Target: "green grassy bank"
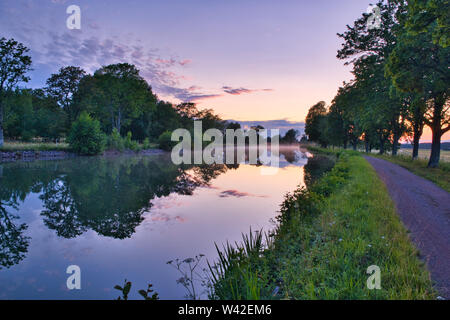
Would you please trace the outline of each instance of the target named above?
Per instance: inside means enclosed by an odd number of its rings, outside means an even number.
[[[407,233],[398,216],[386,189],[368,162],[357,153],[347,151],[338,153],[338,160],[332,171],[326,174],[308,190],[301,188],[286,197],[281,209],[276,230],[266,239],[259,233],[244,237],[244,243],[226,246],[220,250],[220,259],[210,270],[213,293],[210,298],[223,299],[431,299],[436,298],[429,279],[429,274],[408,237]],[[379,266],[381,270],[381,290],[369,290],[366,285],[368,277],[367,268],[373,265]]]
[[[50,143],[38,142],[5,142],[3,146],[0,147],[0,151],[4,152],[27,151],[70,151],[70,146],[66,143],[57,143],[59,144],[48,142]]]

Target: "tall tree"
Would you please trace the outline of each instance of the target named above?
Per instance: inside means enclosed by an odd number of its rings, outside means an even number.
[[[405,33],[402,35],[390,57],[387,66],[387,72],[392,78],[395,86],[404,92],[420,94],[426,100],[425,124],[431,128],[433,137],[432,148],[429,163],[429,167],[435,167],[439,166],[441,136],[450,130],[450,107],[449,100],[450,90],[448,85],[450,82],[450,71],[448,67],[450,60],[450,47],[445,48],[433,42],[432,38],[433,30],[432,26],[429,32],[416,35]]]
[[[154,109],[156,102],[156,97],[152,92],[151,88],[147,82],[139,75],[139,70],[133,65],[126,63],[122,63],[105,66],[95,72],[93,76],[87,76],[82,79],[80,83],[80,88],[74,97],[75,103],[81,111],[85,110],[93,114],[97,119],[101,119],[103,129],[107,132],[111,132],[114,128],[121,132],[122,127],[129,125],[133,119],[137,118],[147,111]]]
[[[450,45],[450,0],[408,0],[409,8],[408,20],[406,22],[406,26],[412,35],[416,35],[420,33],[425,33],[429,32],[431,26],[433,42],[445,48]]]
[[[12,39],[0,38],[0,147],[3,146],[4,141],[3,128],[3,104],[7,93],[8,93],[20,82],[29,82],[29,77],[26,76],[26,73],[31,70],[31,65],[32,61],[30,56],[26,55],[30,50],[22,44]]]
[[[385,80],[384,66],[396,43],[399,23],[398,19],[405,13],[405,0],[380,0],[377,4],[380,11],[381,22],[379,28],[368,28],[369,14],[365,14],[360,18],[356,20],[353,27],[347,26],[347,31],[337,35],[344,40],[342,47],[338,52],[337,58],[347,60],[346,64],[353,63],[356,86],[364,88],[358,92],[362,95],[361,110],[363,133],[367,148],[371,134],[375,132],[379,141],[380,153],[384,153],[384,145],[386,141],[391,140],[393,148],[393,154],[396,155],[399,144],[399,140],[405,133],[405,122],[407,107],[401,99],[391,91],[391,81],[388,76]]]
[[[305,133],[308,137],[310,141],[317,142],[321,143],[321,122],[325,117],[327,113],[326,104],[324,101],[321,101],[311,107],[308,112],[305,123]]]
[[[75,120],[79,114],[71,109],[74,94],[78,91],[79,84],[82,79],[86,74],[84,70],[78,67],[72,66],[67,66],[59,69],[58,73],[51,75],[49,79],[47,79],[46,84],[47,85],[46,90],[51,98],[52,97],[67,114],[70,122]]]

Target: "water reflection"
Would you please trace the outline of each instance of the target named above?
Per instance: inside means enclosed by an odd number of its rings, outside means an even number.
[[[281,150],[280,169],[276,176],[262,176],[258,167],[244,164],[222,165],[174,166],[168,155],[79,158],[68,160],[10,163],[1,165],[0,176],[0,270],[0,297],[79,298],[110,298],[109,288],[124,277],[133,276],[144,281],[159,279],[158,290],[166,298],[181,298],[184,294],[179,292],[172,275],[166,269],[165,262],[173,258],[194,255],[200,253],[211,254],[215,253],[214,242],[238,240],[251,224],[257,229],[268,226],[270,219],[274,217],[285,192],[292,191],[303,179],[302,167],[307,161],[296,148]],[[75,261],[83,266],[85,276],[98,284],[89,291],[83,291],[77,296],[61,289],[60,283],[65,283],[65,275],[60,271]],[[305,181],[310,181],[317,166],[311,163],[305,173]],[[35,284],[35,288],[30,290],[30,283]]]
[[[309,158],[307,163],[304,167],[304,180],[305,184],[308,188],[318,180],[325,173],[329,171],[334,167],[335,161],[333,157],[322,155],[315,155]]]
[[[98,158],[80,159],[50,163],[41,162],[13,164],[5,168],[0,189],[1,194],[0,203],[1,221],[0,228],[2,240],[1,257],[7,254],[12,257],[2,259],[2,266],[8,266],[18,263],[26,250],[27,240],[21,234],[26,228],[25,224],[15,225],[13,211],[29,192],[39,193],[44,208],[41,212],[45,225],[56,232],[59,237],[74,238],[81,235],[90,229],[103,236],[118,239],[130,238],[137,226],[143,221],[142,214],[150,209],[152,199],[156,197],[165,197],[172,193],[183,195],[191,195],[196,187],[208,185],[209,181],[228,170],[226,166],[220,165],[189,167],[178,167],[172,164],[166,155],[155,157],[140,157]]]

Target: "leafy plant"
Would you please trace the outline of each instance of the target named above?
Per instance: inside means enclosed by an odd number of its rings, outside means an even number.
[[[123,287],[122,287],[118,285],[114,286],[114,289],[118,290],[123,294],[116,299],[118,300],[128,300],[128,296],[130,292],[132,286],[131,282],[125,279]],[[146,300],[159,300],[159,296],[157,292],[156,292],[152,289],[153,285],[152,284],[148,284],[148,286],[147,290],[139,290],[138,293]]]
[[[137,151],[139,147],[139,145],[137,141],[133,141],[132,138],[132,134],[129,130],[127,134],[127,135],[124,140],[124,144],[125,148],[133,151]]]
[[[114,286],[114,289],[121,291],[122,295],[123,296],[119,296],[117,300],[128,300],[128,295],[131,289],[132,283],[128,281],[125,278],[124,285],[123,287],[122,287],[118,285]]]
[[[83,112],[79,117],[73,124],[71,130],[69,134],[68,141],[71,147],[76,153],[84,155],[95,155],[100,153],[104,150],[105,142],[105,136],[101,130],[99,121],[91,118],[87,112]]]
[[[146,300],[159,300],[159,297],[157,292],[154,292],[153,288],[152,290],[153,285],[152,284],[148,284],[148,286],[147,290],[139,290],[138,293]]]

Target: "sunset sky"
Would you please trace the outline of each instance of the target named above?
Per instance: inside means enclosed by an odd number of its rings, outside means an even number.
[[[125,62],[135,64],[160,98],[173,102],[190,101],[198,103],[200,108],[212,108],[224,119],[247,121],[285,120],[288,125],[299,125],[304,119],[310,106],[321,100],[330,103],[342,82],[351,79],[350,69],[335,57],[341,42],[335,34],[344,31],[346,24],[350,24],[364,12],[372,1],[366,0],[315,1],[299,0],[270,1],[264,0],[173,0],[155,1],[133,0],[1,0],[0,5],[0,36],[12,37],[30,47],[33,60],[32,80],[29,86],[42,87],[50,74],[67,65],[77,65],[91,72],[106,64]],[[66,26],[66,10],[69,5],[78,5],[81,9],[81,30],[69,30]],[[424,137],[424,141],[430,140],[430,135],[428,131]]]

